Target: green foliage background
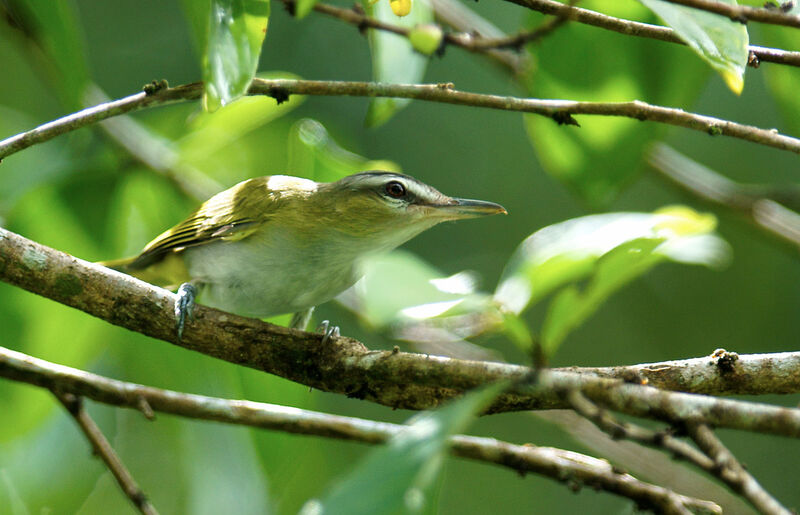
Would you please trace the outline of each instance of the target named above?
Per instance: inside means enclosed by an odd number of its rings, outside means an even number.
[[[186,136],[188,127],[203,126],[197,103],[150,110],[135,116],[156,134],[178,143],[182,158],[226,187],[245,177],[284,172],[289,164],[288,141],[293,124],[306,116],[320,121],[343,147],[375,160],[389,160],[448,194],[498,201],[511,215],[436,227],[405,246],[446,273],[475,269],[490,290],[517,244],[536,229],[595,209],[648,211],[673,202],[707,209],[659,180],[642,165],[645,146],[660,138],[735,180],[783,185],[797,183],[797,156],[749,144],[635,121],[581,117],[581,130],[511,113],[413,102],[380,127],[365,129],[366,99],[312,97],[210,154],[201,135]],[[719,231],[734,247],[733,263],[721,272],[665,264],[626,288],[569,338],[554,359],[554,365],[616,365],[705,355],[720,347],[743,353],[797,350],[800,332],[800,274],[796,252],[768,239],[735,216],[721,210]],[[154,424],[137,413],[92,405],[90,410],[161,513],[292,513],[349,470],[368,449],[361,445],[197,422],[161,415]],[[108,259],[133,253],[157,233],[182,218],[194,205],[172,183],[138,163],[95,128],[82,130],[7,158],[0,166],[0,217],[3,227],[88,260]],[[50,12],[67,32],[76,31],[84,47],[60,47],[58,34],[40,34],[40,48],[7,23],[0,23],[0,138],[72,112],[81,102],[78,87],[85,57],[89,75],[112,99],[131,94],[153,79],[167,78],[172,85],[196,81],[202,76],[184,12],[178,3],[122,0],[103,2],[80,0]],[[639,98],[796,134],[800,102],[786,87],[800,78],[798,71],[768,64],[747,71],[744,93],[738,98],[685,47],[608,33],[571,23],[531,50],[539,67],[528,83],[532,95],[605,101]],[[242,369],[128,332],[0,283],[0,343],[51,361],[135,382],[210,395],[251,399],[390,421],[403,421],[409,414],[319,392],[255,371]],[[23,513],[122,513],[132,511],[99,461],[91,458],[85,441],[50,394],[27,386],[0,381],[0,512]],[[442,513],[629,511],[627,502],[585,489],[578,496],[542,477],[521,478],[507,470],[447,459],[435,502]],[[367,42],[353,27],[312,14],[298,22],[274,4],[258,70],[282,71],[310,79],[370,80],[371,60]],[[795,480],[800,447],[796,441],[726,432],[721,435],[760,481],[788,506],[800,506]],[[478,56],[450,47],[444,57],[429,62],[425,82],[454,82],[460,90],[526,95],[508,76]],[[471,431],[513,441],[588,450],[555,426],[527,413],[482,418]],[[510,33],[537,21],[515,6],[487,1],[470,6]],[[378,348],[395,344],[365,328],[347,311],[333,304],[321,307],[317,317],[334,319],[346,333]],[[507,341],[497,338],[482,342],[514,362],[527,359]],[[797,395],[765,400],[792,406]],[[542,310],[527,315],[534,328],[541,324]],[[629,10],[645,21],[654,21],[638,6]],[[800,39],[779,33],[781,44],[789,46]],[[59,67],[42,57],[57,53]],[[593,202],[583,202],[574,192],[589,195]]]

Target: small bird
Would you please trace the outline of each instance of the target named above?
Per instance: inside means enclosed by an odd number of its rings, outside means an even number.
[[[291,325],[304,330],[314,307],[331,299],[354,284],[362,276],[359,264],[364,256],[392,249],[441,222],[507,212],[503,207],[491,202],[452,198],[408,175],[381,171],[369,171],[348,176],[335,182],[321,183],[298,177],[275,175],[248,179],[210,198],[183,221],[155,238],[136,257],[100,263],[156,285],[178,290],[179,299],[175,306],[179,339],[196,299],[199,303],[245,316],[260,318],[295,312]],[[332,334],[325,323],[326,339]]]

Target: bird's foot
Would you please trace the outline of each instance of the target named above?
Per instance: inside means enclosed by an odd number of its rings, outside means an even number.
[[[174,306],[174,311],[176,319],[176,324],[178,341],[181,340],[187,318],[193,320],[193,313],[197,291],[196,287],[190,283],[182,283],[177,292],[177,299]]]
[[[305,331],[309,323],[314,310],[314,306],[303,311],[298,312],[294,313],[291,319],[289,326],[290,328],[297,329]]]
[[[338,326],[332,326],[328,320],[323,320],[319,326],[318,325],[317,332],[323,333],[323,337],[321,342],[324,346],[331,338],[338,338],[340,335],[340,330]]]

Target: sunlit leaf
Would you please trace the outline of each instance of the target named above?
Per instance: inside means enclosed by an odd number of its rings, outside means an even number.
[[[302,514],[345,514],[350,515],[404,512],[418,512],[427,504],[426,491],[436,477],[447,449],[448,437],[463,430],[476,414],[492,401],[503,388],[504,384],[497,384],[474,391],[436,411],[423,413],[409,420],[407,428],[393,438],[384,446],[370,453],[366,460],[345,477],[320,499],[310,501],[303,507]]]
[[[388,161],[373,161],[345,149],[336,143],[321,123],[311,119],[302,119],[292,127],[289,137],[289,151],[287,173],[291,175],[308,178],[320,182],[331,182],[356,172],[376,169],[387,171],[401,172],[400,167],[395,163]]]
[[[639,0],[645,5],[661,17],[667,25],[673,28],[678,36],[705,61],[722,76],[729,88],[737,94],[741,93],[744,83],[744,74],[748,59],[749,36],[745,25],[721,15],[660,0]],[[736,0],[719,0],[720,2],[737,6]]]
[[[182,158],[199,165],[209,156],[214,154],[224,147],[239,140],[248,133],[286,114],[296,108],[304,101],[304,96],[293,95],[278,105],[273,98],[262,96],[242,97],[226,106],[226,108],[214,113],[201,113],[192,120],[191,129],[178,143],[178,149]],[[259,74],[260,77],[272,79],[281,78],[299,78],[291,74],[283,73],[271,73],[267,74]]]
[[[343,299],[348,306],[355,311],[364,322],[373,327],[383,328],[395,322],[412,319],[419,320],[465,312],[475,312],[484,309],[488,300],[486,295],[475,292],[475,280],[470,273],[463,272],[447,277],[432,266],[410,252],[398,250],[391,253],[372,257],[365,260],[363,271],[365,275]]]
[[[266,34],[270,8],[270,0],[211,0],[209,5],[207,1],[184,0],[183,4],[200,50],[203,76],[205,87],[203,103],[206,110],[214,111],[245,94],[256,72],[263,41]]]
[[[414,50],[408,39],[386,31],[370,29],[369,34],[370,47],[372,55],[372,76],[374,81],[389,83],[416,83],[421,82],[427,62],[427,58]],[[386,23],[411,29],[416,25],[430,23],[433,19],[432,11],[426,0],[417,0],[408,16],[398,18],[394,13],[388,1],[384,0],[371,5],[366,1],[365,9],[375,18]],[[365,123],[369,126],[377,126],[383,124],[397,111],[409,103],[410,99],[374,98],[370,102]]]
[[[654,213],[613,213],[587,216],[570,220],[541,229],[526,239],[512,256],[495,293],[495,299],[511,312],[519,313],[559,287],[586,278],[597,272],[598,259],[620,246],[642,239],[658,239],[663,241],[652,252],[675,261],[716,267],[725,262],[729,253],[727,243],[711,233],[715,225],[712,215],[700,215],[687,207],[671,207]]]
[[[665,241],[665,238],[640,238],[625,243],[604,254],[597,262],[589,284],[581,293],[576,286],[569,286],[560,291],[550,303],[542,331],[542,344],[546,355],[552,355],[570,331],[574,329],[598,309],[601,304],[616,290],[645,272],[660,261],[667,259],[664,255],[656,252],[656,248]]]

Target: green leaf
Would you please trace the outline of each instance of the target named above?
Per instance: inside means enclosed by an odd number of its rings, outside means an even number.
[[[401,172],[399,165],[389,161],[373,161],[345,149],[336,143],[321,123],[311,119],[303,119],[294,124],[290,132],[289,139],[287,174],[307,178],[320,182],[331,182],[360,171],[376,169],[388,171]]]
[[[528,77],[528,94],[533,97],[607,102],[643,99],[656,104],[680,106],[690,105],[700,93],[709,73],[708,67],[700,60],[686,58],[686,50],[678,46],[643,40],[632,46],[626,37],[606,31],[589,29],[579,24],[566,24],[530,49],[530,57],[536,63]],[[612,201],[623,187],[634,179],[643,169],[644,155],[651,143],[663,137],[668,128],[662,124],[615,117],[585,116],[577,117],[580,127],[559,125],[549,118],[535,115],[525,115],[525,124],[530,141],[544,170],[565,184],[593,208],[602,209]],[[599,0],[584,0],[580,6],[629,19],[645,19],[652,14],[642,5],[632,2],[610,2]],[[582,59],[580,66],[575,66],[575,55],[594,56],[598,48],[602,48],[605,59]],[[539,26],[546,19],[536,14],[527,22],[527,29]],[[652,63],[658,63],[659,73],[652,73]],[[680,81],[664,80],[664,77],[681,77]]]
[[[59,176],[63,177],[67,174],[71,164],[67,150],[66,140],[57,139],[47,145],[39,145],[35,152],[21,152],[3,161],[0,176],[0,226],[4,223],[3,219],[25,193],[36,187],[49,183]],[[36,125],[36,121],[23,113],[0,104],[0,140],[12,135],[20,133]]]
[[[675,4],[662,0],[639,0],[665,21],[688,46],[720,74],[730,89],[737,95],[741,93],[744,83],[744,73],[748,59],[749,36],[745,25],[720,15],[689,7]],[[718,0],[729,5],[737,5],[736,0]]]
[[[422,80],[428,58],[415,51],[409,41],[404,37],[385,31],[369,29],[369,39],[372,58],[372,75],[374,81],[388,83],[416,83]],[[365,1],[365,8],[370,15],[383,22],[411,29],[416,25],[430,23],[433,19],[433,12],[426,1],[416,1],[408,16],[398,18],[393,12],[387,0],[381,0],[371,6]],[[365,122],[367,126],[375,127],[384,123],[400,109],[409,103],[411,99],[374,98],[370,102]]]
[[[364,277],[349,295],[343,299],[346,305],[356,312],[362,321],[375,328],[383,328],[400,321],[421,320],[468,311],[478,311],[487,304],[488,296],[474,292],[475,279],[466,271],[447,277],[431,265],[410,252],[398,250],[390,253],[373,256],[365,260],[363,266]],[[396,277],[402,277],[403,281],[397,281]]]
[[[22,16],[17,21],[27,33],[35,39],[55,65],[57,72],[54,82],[66,103],[73,109],[83,108],[83,97],[89,76],[85,45],[74,2],[69,0],[46,0],[28,1],[12,0],[10,4],[12,12]]]
[[[296,18],[301,19],[308,15],[310,13],[317,1],[318,0],[297,0],[295,4],[295,14]]]
[[[394,437],[385,445],[370,453],[364,462],[332,488],[322,499],[309,501],[300,512],[305,515],[318,514],[344,514],[351,515],[421,511],[426,503],[425,492],[437,476],[448,445],[448,439],[452,434],[463,431],[467,424],[499,394],[506,384],[500,383],[474,391],[436,411],[422,413],[408,421],[408,427]]]
[[[300,105],[305,100],[303,96],[293,95],[287,100],[278,104],[271,98],[263,96],[243,97],[228,105],[225,109],[215,113],[201,113],[192,120],[191,129],[178,143],[180,157],[200,167],[209,157],[218,152],[224,147],[238,141],[247,134],[268,123],[283,116]],[[294,75],[283,73],[258,74],[265,78],[299,78]]]
[[[203,104],[206,111],[213,111],[226,105],[245,94],[256,72],[263,41],[266,34],[270,9],[270,0],[211,0],[210,4],[206,1],[184,0],[184,7],[201,51],[202,72],[205,85]]]
[[[569,332],[578,326],[599,308],[602,303],[615,291],[668,257],[655,251],[664,242],[665,238],[640,238],[620,245],[604,255],[597,261],[591,281],[584,291],[580,293],[576,286],[566,287],[551,301],[542,331],[542,345],[546,355],[551,355],[555,352]]]
[[[662,209],[653,213],[613,213],[581,217],[543,228],[526,239],[511,257],[493,298],[511,312],[519,314],[556,289],[596,274],[599,260],[615,249],[634,241],[656,239],[663,241],[652,251],[676,262],[719,266],[725,262],[729,254],[728,244],[712,233],[717,222],[712,215],[703,215],[685,207],[677,206]]]

